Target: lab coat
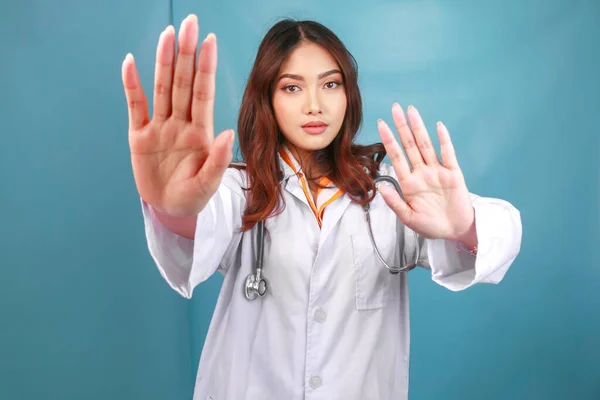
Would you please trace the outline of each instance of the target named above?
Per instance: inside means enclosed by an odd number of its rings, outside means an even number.
[[[247,187],[245,172],[228,168],[217,192],[197,217],[195,241],[174,235],[161,224],[149,206],[141,201],[149,250],[162,276],[173,289],[186,298],[191,298],[195,287],[217,271],[223,274],[224,279],[202,352],[195,385],[194,400],[318,399],[403,400],[408,398],[409,343],[408,273],[393,275],[377,260],[369,238],[363,209],[344,194],[326,207],[320,229],[297,175],[280,157],[284,178],[285,211],[266,221],[264,275],[269,284],[266,296],[249,302],[242,294],[246,278],[255,265],[254,230],[240,234],[241,219],[245,206],[245,196],[242,187]],[[475,284],[500,282],[520,250],[522,228],[519,212],[506,201],[472,195],[479,244],[477,256],[458,251],[453,243],[443,240],[415,239],[413,232],[405,228],[378,193],[371,205],[371,217],[375,240],[384,258],[396,264],[413,261],[418,245],[420,249],[420,265],[430,270],[433,281],[453,291],[463,290]],[[396,176],[391,165],[381,164],[381,174]]]

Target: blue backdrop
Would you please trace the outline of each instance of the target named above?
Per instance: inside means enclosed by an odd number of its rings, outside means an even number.
[[[1,48],[0,107],[2,138],[0,152],[0,399],[190,399],[198,361],[222,279],[218,274],[197,288],[192,301],[183,300],[162,281],[147,251],[137,193],[132,177],[127,140],[127,111],[121,83],[121,63],[127,51],[134,53],[146,92],[151,94],[156,41],[163,28],[193,12],[199,16],[201,36],[215,31],[219,42],[216,115],[216,131],[234,127],[244,84],[262,35],[282,16],[316,20],[336,31],[358,60],[365,116],[360,142],[377,141],[376,120],[381,117],[391,124],[390,106],[394,101],[418,107],[432,133],[438,119],[449,127],[470,191],[508,200],[520,210],[524,228],[522,251],[501,285],[476,287],[455,294],[432,283],[426,271],[411,272],[412,345],[409,398],[416,400],[443,399],[600,399],[600,213],[600,138],[595,121],[600,111],[599,3],[595,0],[506,2],[453,1],[328,1],[223,0],[214,2],[152,0],[141,3],[127,0],[98,2],[30,0],[0,3]]]

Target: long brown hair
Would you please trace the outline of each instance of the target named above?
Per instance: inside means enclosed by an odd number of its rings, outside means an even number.
[[[375,194],[373,179],[386,152],[381,143],[365,146],[353,144],[355,137],[362,123],[362,102],[358,84],[358,68],[354,58],[341,41],[331,30],[314,21],[297,21],[286,19],[275,24],[268,32],[261,43],[245,89],[238,120],[238,137],[244,166],[232,166],[245,169],[249,179],[247,202],[243,218],[242,232],[251,229],[256,223],[282,211],[284,203],[281,181],[282,175],[278,155],[283,138],[275,118],[272,101],[276,78],[282,65],[297,46],[307,42],[318,44],[331,53],[341,69],[347,98],[347,107],[345,117],[339,133],[328,147],[312,153],[312,161],[318,165],[318,171],[351,197],[352,201],[361,204],[371,201]]]

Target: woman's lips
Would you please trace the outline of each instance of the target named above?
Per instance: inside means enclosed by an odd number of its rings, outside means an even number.
[[[302,128],[306,133],[313,135],[321,134],[322,133],[327,129],[328,125],[322,122],[310,122],[308,123],[303,125]]]

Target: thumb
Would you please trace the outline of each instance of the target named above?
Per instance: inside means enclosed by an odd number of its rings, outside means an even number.
[[[223,174],[230,164],[233,157],[232,150],[235,137],[233,130],[227,130],[223,132],[212,142],[208,157],[198,172],[195,180],[197,184],[201,186],[202,192],[208,194],[214,194],[219,187]]]
[[[411,224],[412,217],[413,211],[401,197],[398,192],[394,189],[384,184],[380,184],[378,188],[379,191],[387,204],[394,212],[403,223],[410,228]]]

